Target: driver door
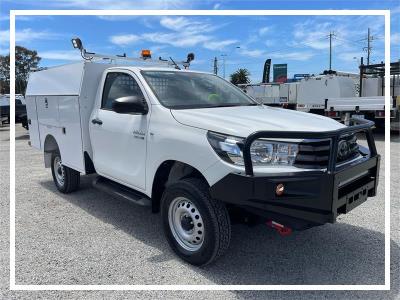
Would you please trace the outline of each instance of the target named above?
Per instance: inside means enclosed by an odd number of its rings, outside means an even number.
[[[117,72],[113,71],[106,74],[100,107],[92,113],[90,124],[91,141],[93,152],[93,160],[97,173],[103,176],[137,189],[145,190],[145,175],[147,132],[150,115],[150,111],[147,115],[137,114],[129,114],[117,113],[112,109],[112,105],[115,100],[121,97],[132,96],[139,96],[145,98],[142,87],[132,73],[121,71]]]

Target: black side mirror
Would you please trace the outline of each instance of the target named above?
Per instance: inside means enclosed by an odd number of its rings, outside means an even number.
[[[127,97],[122,97],[115,99],[112,105],[112,108],[115,112],[123,114],[129,114],[131,113],[136,114],[140,114],[144,115],[148,113],[148,106],[145,99],[143,97],[137,96],[125,96]]]

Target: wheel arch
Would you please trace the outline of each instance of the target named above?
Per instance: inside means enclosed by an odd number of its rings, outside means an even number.
[[[51,167],[51,157],[52,153],[57,152],[55,151],[60,151],[59,148],[58,144],[56,140],[53,135],[49,134],[48,134],[45,139],[43,146],[44,154],[44,161],[46,169]]]
[[[164,191],[168,184],[175,182],[181,179],[191,177],[198,178],[204,180],[208,185],[208,182],[205,177],[198,169],[194,167],[189,164],[179,161],[175,160],[166,160],[159,165],[156,171],[153,179],[151,192],[152,204],[152,210],[154,213],[159,212],[160,208],[160,203],[162,195]]]

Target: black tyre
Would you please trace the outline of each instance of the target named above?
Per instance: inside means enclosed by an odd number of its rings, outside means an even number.
[[[51,159],[51,167],[53,179],[56,186],[59,191],[63,193],[71,193],[79,188],[80,180],[80,173],[77,171],[70,168],[66,166],[62,165],[61,156],[58,152],[53,152]]]
[[[202,266],[210,263],[222,255],[228,249],[231,235],[231,226],[228,212],[225,206],[222,202],[212,199],[209,194],[209,187],[204,181],[196,178],[188,178],[169,185],[164,192],[161,202],[161,212],[165,234],[170,245],[180,258],[194,265]]]

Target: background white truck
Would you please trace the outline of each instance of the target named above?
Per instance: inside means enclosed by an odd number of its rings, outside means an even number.
[[[257,101],[266,105],[273,106],[289,108],[293,109],[296,107],[297,97],[297,93],[299,82],[295,82],[291,83],[268,83],[246,84],[238,84],[238,87],[242,89],[246,93]]]
[[[154,213],[160,211],[167,239],[173,250],[183,259],[194,265],[203,265],[211,262],[224,253],[229,246],[231,229],[231,217],[249,218],[266,223],[283,234],[327,223],[334,223],[337,216],[348,212],[376,194],[379,170],[379,160],[371,130],[373,123],[357,119],[348,127],[326,117],[259,105],[230,83],[212,74],[167,68],[98,63],[89,58],[85,50],[75,41],[86,61],[31,73],[26,94],[29,122],[30,144],[44,152],[45,167],[51,167],[54,182],[60,192],[69,193],[78,189],[81,175],[96,173],[93,185],[102,190],[140,205],[149,205]],[[368,143],[368,148],[357,144],[357,133],[365,133]]]
[[[315,113],[323,115],[325,111],[325,99],[330,98],[347,98],[356,96],[356,89],[354,77],[329,74],[324,75],[312,76],[301,80],[298,87],[296,103],[296,110]]]
[[[352,117],[366,118],[374,121],[378,127],[384,127],[385,111],[385,64],[363,65],[361,62],[357,97],[344,97],[340,98],[332,97],[328,97],[325,101],[325,115],[346,122]],[[390,63],[390,108],[391,130],[397,131],[400,129],[399,116],[400,92],[400,62]]]

